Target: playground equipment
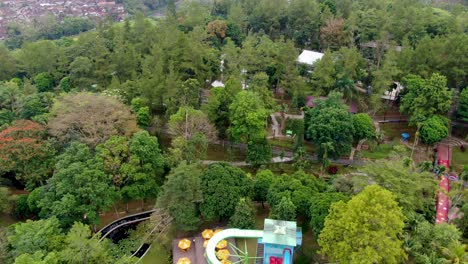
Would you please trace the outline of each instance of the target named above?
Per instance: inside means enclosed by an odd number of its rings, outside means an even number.
[[[257,239],[259,243],[263,244],[264,248],[263,260],[263,264],[292,264],[294,249],[296,246],[300,246],[302,242],[302,233],[300,228],[298,228],[296,222],[265,219],[264,226],[264,230],[227,229],[215,234],[208,242],[206,249],[206,255],[208,263],[213,264],[221,264],[216,255],[216,246],[219,242],[228,238],[248,238]],[[254,258],[260,258],[255,256],[252,256],[246,251],[244,255],[230,255],[240,258],[242,263],[248,263],[248,260]]]

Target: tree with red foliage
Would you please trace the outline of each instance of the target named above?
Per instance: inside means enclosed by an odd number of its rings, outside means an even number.
[[[44,139],[46,132],[45,127],[38,123],[27,120],[18,120],[11,125],[0,132],[0,174],[11,172],[15,174],[18,180],[27,185],[28,189],[43,184],[52,171],[52,158],[54,155],[54,150],[51,143]]]

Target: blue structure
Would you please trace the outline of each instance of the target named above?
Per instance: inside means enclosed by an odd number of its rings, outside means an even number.
[[[402,133],[401,135],[402,137],[402,141],[405,142],[409,140],[410,136],[410,134],[405,132],[406,133]]]
[[[257,241],[259,243],[264,244],[264,249],[263,264],[292,264],[293,260],[294,248],[301,245],[302,241],[302,234],[301,229],[297,227],[296,222],[265,219],[263,237]]]

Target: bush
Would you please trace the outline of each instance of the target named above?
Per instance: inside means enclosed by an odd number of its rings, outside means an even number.
[[[28,196],[27,194],[23,194],[18,196],[15,203],[14,216],[19,219],[24,219],[29,217],[32,213],[29,207],[28,200]]]
[[[338,170],[338,167],[336,166],[329,166],[328,169],[328,173],[332,175],[333,175],[337,174]]]

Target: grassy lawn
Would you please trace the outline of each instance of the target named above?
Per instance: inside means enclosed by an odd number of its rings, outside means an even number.
[[[169,253],[161,246],[157,244],[152,244],[150,250],[141,261],[140,263],[145,264],[167,264],[172,263],[170,259],[171,258],[170,253]]]
[[[452,149],[452,170],[456,171],[458,173],[462,172],[463,168],[464,165],[468,165],[468,151],[462,152],[461,151],[459,147],[455,147],[453,148]]]
[[[414,136],[416,131],[416,127],[409,127],[407,122],[402,122],[400,123],[384,123],[380,124],[380,128],[384,133],[386,139],[391,141],[395,140],[399,140],[401,137],[401,133],[402,133],[406,132],[410,134],[411,138],[410,139],[411,143],[414,139]]]
[[[292,151],[294,147],[294,139],[292,138],[280,138],[282,139],[277,138],[275,139],[270,139],[268,140],[271,145],[271,146],[275,147],[284,148],[289,150]],[[304,143],[307,153],[309,153],[310,154],[314,152],[314,147],[311,143],[307,142]]]
[[[372,149],[366,150],[364,150],[360,152],[360,156],[363,158],[374,159],[383,159],[388,158],[395,145],[395,144],[391,143],[393,144],[383,144],[376,146]]]
[[[257,240],[255,239],[249,239],[240,238],[236,239],[236,246],[245,253],[247,247],[247,249],[249,258],[250,257],[255,257],[257,252]],[[252,258],[253,259],[249,259],[249,263],[252,264],[254,264],[256,259]]]

